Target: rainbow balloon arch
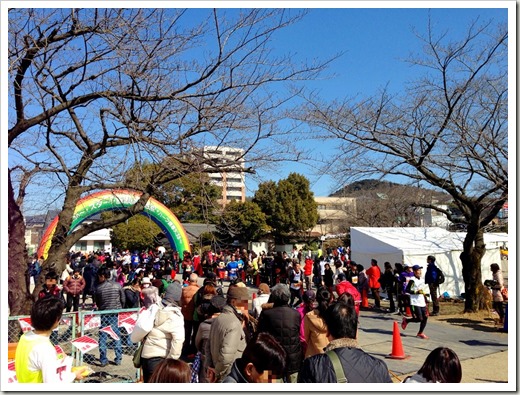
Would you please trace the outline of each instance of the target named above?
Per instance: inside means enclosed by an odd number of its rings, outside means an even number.
[[[83,197],[79,200],[75,208],[69,234],[73,232],[82,222],[95,215],[106,211],[110,211],[127,208],[135,204],[141,195],[140,192],[125,190],[106,190]],[[184,228],[176,216],[163,204],[151,196],[147,202],[141,215],[145,215],[154,221],[166,235],[170,243],[171,247],[178,251],[181,258],[185,251],[190,252],[190,246],[186,232]],[[56,216],[45,231],[37,251],[38,257],[43,256],[46,260],[57,225],[59,217]]]

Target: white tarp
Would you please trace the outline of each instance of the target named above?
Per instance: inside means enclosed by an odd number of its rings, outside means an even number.
[[[426,259],[429,254],[435,256],[437,265],[444,273],[446,278],[445,283],[440,286],[441,294],[446,291],[452,296],[458,296],[464,292],[464,282],[462,276],[462,265],[459,257],[462,250],[462,244],[465,234],[461,233],[449,232],[444,229],[435,227],[395,228],[391,227],[385,228],[351,227],[351,259],[367,268],[371,265],[369,261],[373,258],[378,261],[380,268],[384,268],[383,264],[386,260],[392,264],[399,263],[413,265],[418,264],[424,267],[423,276],[426,272]],[[489,268],[491,263],[500,263],[500,248],[490,243],[482,260],[482,280],[492,278]]]

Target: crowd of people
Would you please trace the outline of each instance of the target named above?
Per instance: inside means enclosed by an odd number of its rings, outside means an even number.
[[[357,343],[359,314],[363,307],[382,310],[380,290],[384,290],[390,303],[389,311],[403,315],[402,328],[406,329],[409,323],[419,322],[417,338],[428,339],[424,332],[428,316],[439,314],[437,294],[440,271],[435,264],[435,257],[428,256],[425,277],[420,265],[411,266],[384,262],[384,272],[373,258],[368,269],[349,259],[349,249],[340,249],[313,257],[296,250],[291,253],[258,254],[245,250],[215,254],[210,251],[201,257],[196,253],[170,254],[158,249],[145,253],[92,254],[88,256],[71,253],[64,277],[52,272],[45,273],[45,284],[32,310],[42,309],[38,302],[51,299],[59,301],[62,311],[77,311],[89,295],[98,311],[143,307],[152,314],[153,328],[134,330],[130,336],[123,337],[117,322],[117,314],[101,314],[102,327],[110,326],[119,339],[115,343],[114,364],[121,364],[123,342],[143,343],[140,359],[144,382],[316,382],[392,382],[385,362],[370,355],[359,348]],[[461,374],[431,375],[432,364],[443,358],[453,362],[450,366],[456,366],[458,359],[449,348],[430,360],[416,376],[409,378],[409,382],[460,382]],[[107,333],[99,331],[99,366],[107,366]],[[253,299],[247,285],[256,285]],[[225,295],[223,284],[224,280],[229,287]],[[174,279],[182,271],[182,281]],[[368,305],[369,292],[374,304]],[[199,276],[205,277],[200,287]],[[430,301],[433,307],[431,313],[428,308]]]

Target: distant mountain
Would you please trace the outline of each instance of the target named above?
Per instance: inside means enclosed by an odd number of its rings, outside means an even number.
[[[450,195],[444,192],[436,191],[432,189],[424,188],[402,184],[400,184],[388,181],[373,179],[366,179],[357,181],[343,187],[330,195],[330,197],[356,197],[365,192],[385,192],[392,188],[411,189],[410,194],[416,194],[419,190],[425,192],[427,191],[429,195],[436,198],[440,202],[448,203],[451,199]]]
[[[356,192],[363,191],[367,191],[380,189],[384,189],[395,186],[402,186],[402,184],[398,184],[393,182],[377,180],[373,179],[364,179],[345,186],[330,195],[330,197],[343,197]]]

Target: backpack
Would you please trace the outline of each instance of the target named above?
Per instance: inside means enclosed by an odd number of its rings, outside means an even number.
[[[445,276],[443,272],[438,268],[437,269],[437,285],[443,284],[445,281]]]

